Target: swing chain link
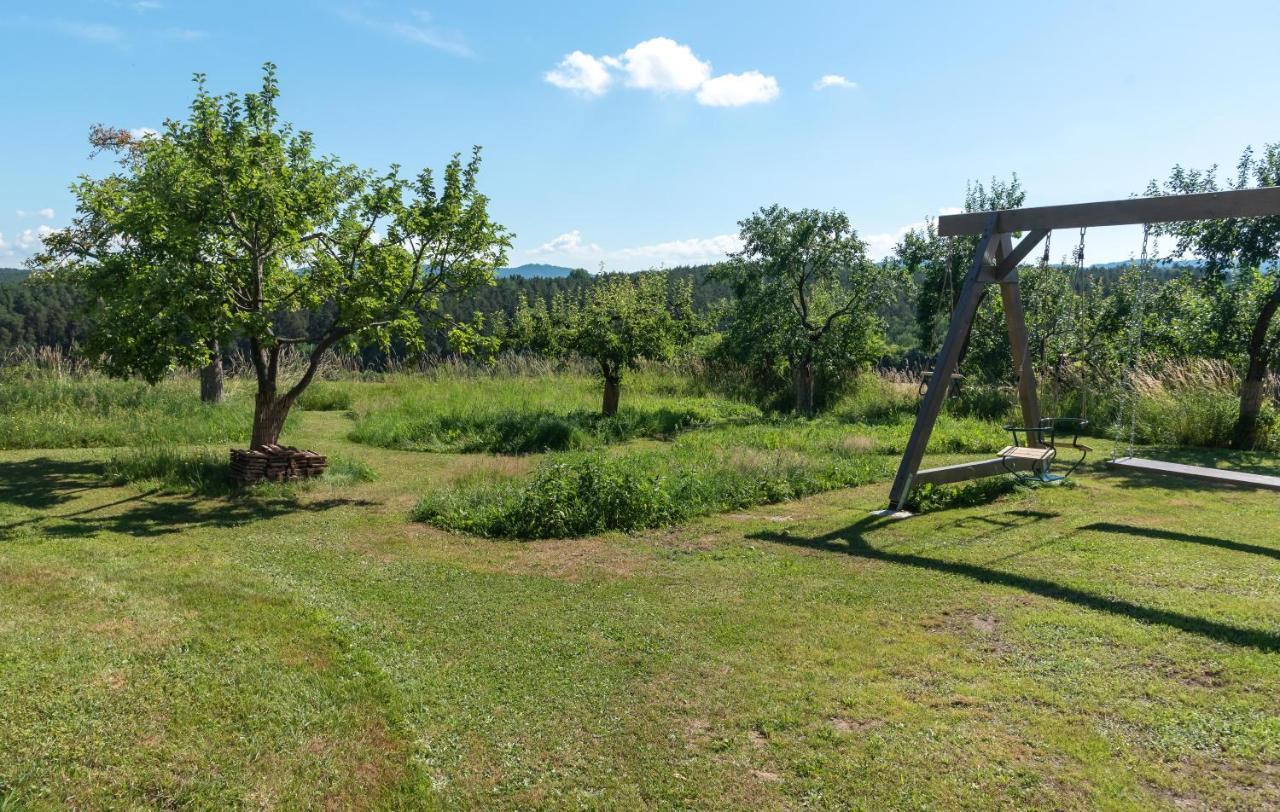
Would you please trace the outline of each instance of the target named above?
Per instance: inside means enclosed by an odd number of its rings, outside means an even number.
[[[1130,334],[1129,359],[1125,377],[1125,390],[1128,396],[1129,418],[1127,449],[1127,457],[1134,457],[1139,401],[1137,386],[1137,374],[1141,356],[1145,318],[1146,296],[1152,262],[1151,256],[1157,251],[1152,246],[1152,230],[1150,224],[1145,224],[1143,230],[1143,241],[1137,272],[1133,315]],[[1117,456],[1113,451],[1113,460]]]

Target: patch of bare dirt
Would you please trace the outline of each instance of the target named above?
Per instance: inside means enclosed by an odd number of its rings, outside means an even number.
[[[829,719],[829,723],[832,729],[840,733],[858,733],[876,729],[884,725],[883,720],[877,719],[854,719],[836,716]]]

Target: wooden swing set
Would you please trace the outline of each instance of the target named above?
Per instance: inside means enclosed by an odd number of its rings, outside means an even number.
[[[927,483],[940,485],[1008,473],[1023,479],[1052,481],[1064,478],[1051,473],[1066,425],[1073,436],[1068,445],[1081,453],[1066,475],[1078,466],[1090,449],[1078,441],[1086,421],[1041,416],[1017,272],[1018,266],[1053,230],[1193,221],[1280,215],[1280,186],[1252,189],[946,215],[937,219],[939,237],[979,236],[975,253],[954,306],[946,337],[938,354],[890,494],[890,511],[903,512],[913,489]],[[1015,367],[1022,427],[1010,427],[1014,442],[992,459],[920,470],[919,466],[951,386],[933,383],[953,380],[978,307],[991,284],[999,287]],[[1108,463],[1114,469],[1186,478],[1216,484],[1280,490],[1280,478],[1134,457],[1131,436],[1128,455],[1113,454]],[[1013,237],[1026,234],[1014,245]]]

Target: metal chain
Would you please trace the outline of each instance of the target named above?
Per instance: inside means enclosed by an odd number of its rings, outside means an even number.
[[[1145,315],[1145,304],[1150,266],[1149,244],[1151,237],[1151,229],[1148,223],[1144,225],[1142,246],[1136,282],[1137,288],[1135,294],[1133,319],[1131,325],[1129,363],[1127,370],[1125,388],[1129,398],[1129,429],[1127,449],[1127,456],[1133,457],[1135,448],[1137,417],[1139,400],[1136,384],[1136,376],[1141,354]]]

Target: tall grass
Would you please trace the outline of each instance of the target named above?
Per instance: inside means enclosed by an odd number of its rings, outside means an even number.
[[[198,385],[193,377],[174,378],[153,386],[137,380],[115,380],[91,372],[50,369],[26,364],[0,369],[0,448],[29,448],[97,447],[175,443],[190,444],[244,442],[251,431],[253,407],[252,398],[243,382],[229,380],[227,402],[208,406],[199,401]]]
[[[829,419],[811,421],[786,419],[746,425],[727,425],[691,432],[659,447],[622,448],[613,452],[567,452],[548,455],[527,477],[483,474],[463,478],[449,487],[427,494],[414,509],[414,518],[443,528],[490,537],[539,538],[586,535],[612,530],[630,531],[683,521],[696,516],[778,502],[887,478],[894,470],[910,429],[909,420],[890,424],[847,423]],[[997,426],[945,417],[938,425],[931,452],[990,452],[1005,441]]]
[[[447,367],[420,376],[390,376],[376,400],[359,416],[350,439],[374,446],[410,450],[464,453],[522,453],[588,448],[643,437],[667,437],[693,427],[760,418],[759,409],[740,402],[701,395],[692,379],[667,370],[641,370],[626,377],[623,388],[623,405],[616,416],[606,418],[599,415],[600,383],[594,376],[572,369],[546,375],[494,373],[484,374],[467,368],[461,375]]]

